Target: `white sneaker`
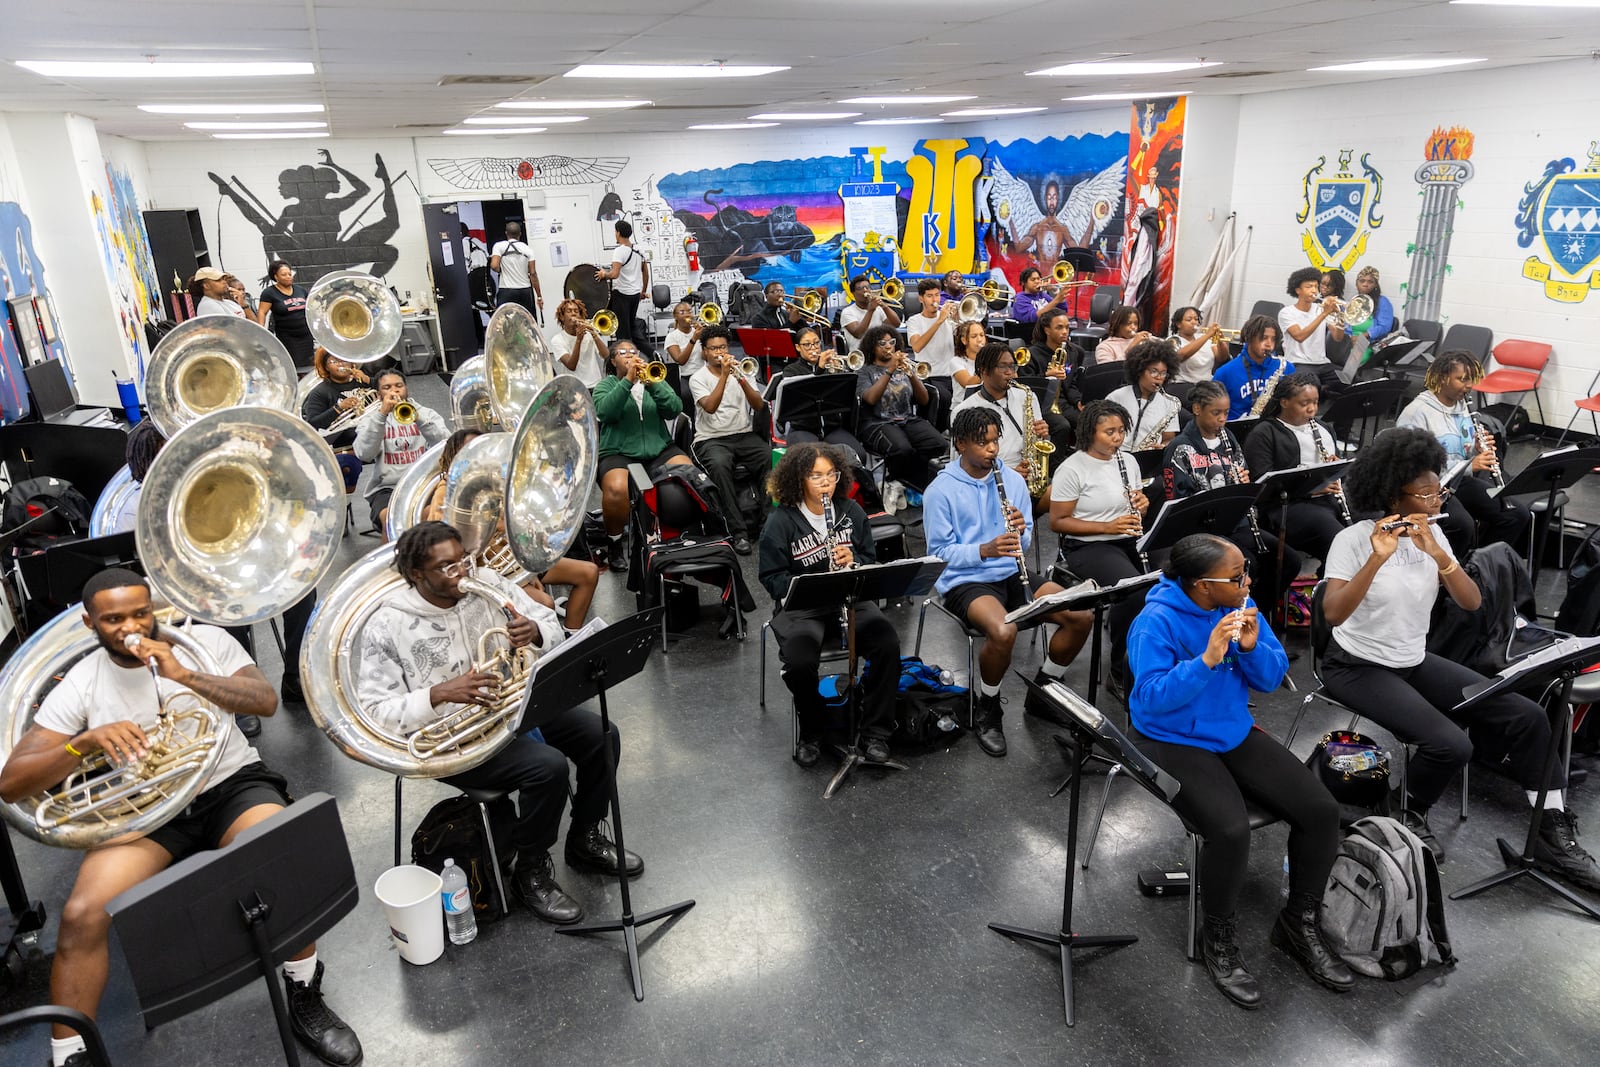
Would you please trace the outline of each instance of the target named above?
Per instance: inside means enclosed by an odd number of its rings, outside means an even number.
[[[897,481],[889,480],[885,482],[881,495],[885,511],[890,515],[906,507],[906,497],[903,485]]]

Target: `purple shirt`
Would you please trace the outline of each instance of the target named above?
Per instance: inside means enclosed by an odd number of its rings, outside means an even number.
[[[1025,291],[1018,291],[1015,295],[1012,306],[1012,318],[1019,323],[1033,323],[1038,321],[1040,310],[1052,300],[1049,294],[1042,292],[1035,294],[1030,294]]]

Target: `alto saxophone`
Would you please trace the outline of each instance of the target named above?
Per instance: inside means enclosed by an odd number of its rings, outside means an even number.
[[[1265,380],[1262,390],[1257,396],[1248,414],[1248,418],[1260,418],[1274,390],[1284,371],[1284,361],[1280,360],[1278,368]],[[1243,357],[1248,359],[1248,353]]]
[[[1160,447],[1167,428],[1177,415],[1177,411],[1173,409],[1161,423],[1135,442],[1132,451],[1143,451]],[[1158,387],[1156,396],[1167,397],[1163,389]],[[1150,403],[1154,403],[1153,397]]]
[[[1022,456],[1029,462],[1029,474],[1025,482],[1030,496],[1039,497],[1048,489],[1050,482],[1049,467],[1050,457],[1056,450],[1056,446],[1050,440],[1035,433],[1033,425],[1035,420],[1033,391],[1025,386],[1012,386],[1022,389],[1024,398]]]

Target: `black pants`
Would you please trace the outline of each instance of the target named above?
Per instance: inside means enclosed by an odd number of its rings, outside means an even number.
[[[853,453],[861,465],[865,466],[868,461],[868,452],[860,440],[852,433],[842,428],[829,429],[821,439],[812,431],[791,428],[785,434],[785,442],[787,446],[805,442],[822,442],[847,448]]]
[[[1424,813],[1439,797],[1452,776],[1472,758],[1475,749],[1492,760],[1509,754],[1514,775],[1522,789],[1536,791],[1542,783],[1551,728],[1543,708],[1525,696],[1504,692],[1459,713],[1451,711],[1466,686],[1483,681],[1483,676],[1465,666],[1429,652],[1418,666],[1402,669],[1389,668],[1358,659],[1341,648],[1335,638],[1323,660],[1322,676],[1329,694],[1390,731],[1401,743],[1417,746],[1406,771],[1411,809]],[[1559,764],[1552,773],[1550,789],[1564,788],[1565,774]]]
[[[861,439],[872,452],[885,458],[889,477],[920,491],[924,490],[935,474],[934,461],[949,453],[949,441],[924,419],[912,415],[901,424],[878,419],[864,419],[861,429]]]
[[[746,466],[758,471],[757,477],[763,480],[771,464],[771,449],[767,440],[752,432],[697,440],[694,447],[696,454],[706,469],[721,498],[720,506],[731,536],[750,536],[745,517],[739,506],[734,470],[736,465]]]
[[[1232,751],[1218,753],[1195,747],[1140,738],[1138,744],[1154,762],[1178,779],[1182,787],[1172,806],[1204,840],[1199,873],[1204,914],[1220,918],[1234,915],[1248,864],[1251,834],[1245,800],[1277,814],[1289,827],[1288,846],[1290,890],[1321,901],[1333,864],[1340,834],[1338,803],[1302,762],[1263,730],[1254,727]]]
[[[1068,570],[1079,579],[1092,578],[1102,587],[1145,572],[1136,553],[1133,538],[1122,538],[1111,541],[1081,541],[1063,537],[1061,541],[1061,558]],[[1133,621],[1143,607],[1145,594],[1141,592],[1112,606],[1107,613],[1107,628],[1110,644],[1111,670],[1121,678],[1126,661],[1126,637]]]
[[[930,423],[941,433],[947,433],[953,410],[953,396],[956,388],[952,377],[945,375],[937,375],[928,377],[924,383],[930,394],[931,403],[927,413]]]
[[[572,824],[580,828],[604,819],[610,799],[611,781],[607,767],[601,718],[590,711],[575,708],[567,710],[539,728],[547,741],[543,743],[521,734],[487,762],[462,773],[441,779],[447,783],[462,788],[502,790],[517,793],[518,817],[512,832],[512,846],[520,853],[535,854],[549,850],[557,840],[561,814],[566,804],[569,758],[578,770],[572,805]],[[613,723],[612,748],[614,756],[620,756],[620,738]]]
[[[1325,563],[1333,540],[1344,527],[1337,505],[1331,495],[1290,503],[1287,513],[1286,543],[1303,555],[1313,557]],[[1268,505],[1260,511],[1260,523],[1276,532],[1280,519],[1280,508]],[[1290,574],[1286,580],[1292,581],[1294,576]]]
[[[649,359],[653,354],[653,348],[647,331],[641,328],[637,316],[637,311],[643,296],[642,292],[630,295],[621,293],[613,287],[607,307],[617,315],[619,322],[614,340],[632,340],[642,355]]]
[[[283,612],[280,626],[284,644],[283,669],[280,691],[288,697],[298,698],[301,690],[299,671],[299,660],[305,632],[317,604],[317,591],[313,589]],[[227,627],[227,632],[241,644],[252,659],[256,659],[253,637],[253,628],[249,626]]]
[[[1526,555],[1528,531],[1533,519],[1532,511],[1525,504],[1490,496],[1491,483],[1471,473],[1458,480],[1451,498],[1444,505],[1444,520],[1440,524],[1457,558],[1464,558],[1471,547],[1499,542],[1507,543],[1520,555]]]
[[[1259,548],[1247,521],[1239,526],[1228,538],[1241,552],[1249,568],[1252,579],[1251,598],[1264,617],[1272,614],[1273,605],[1278,603],[1299,573],[1302,562],[1301,555],[1286,543],[1283,546],[1282,570],[1280,575],[1277,554],[1279,538],[1265,529],[1261,530],[1261,547]]]
[[[1039,415],[1048,423],[1050,441],[1056,446],[1056,452],[1052,458],[1052,463],[1059,463],[1076,450],[1076,428],[1077,410],[1063,402],[1061,414],[1054,413],[1047,408]]]
[[[773,621],[785,682],[794,697],[802,737],[813,738],[845,724],[830,721],[818,689],[819,674],[818,659],[826,641],[831,649],[839,647],[841,627],[837,612],[778,612]],[[856,611],[856,645],[858,657],[868,663],[862,679],[861,730],[864,737],[886,739],[892,735],[900,669],[900,645],[895,627],[873,602],[858,604]]]
[[[496,295],[496,307],[508,304],[518,304],[526,308],[534,317],[536,322],[540,319],[533,288],[500,288]]]

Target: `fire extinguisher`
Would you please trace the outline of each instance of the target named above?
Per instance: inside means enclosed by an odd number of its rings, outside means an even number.
[[[687,268],[689,272],[700,272],[700,265],[698,255],[699,245],[696,236],[690,235],[685,238],[684,247],[687,259]]]

